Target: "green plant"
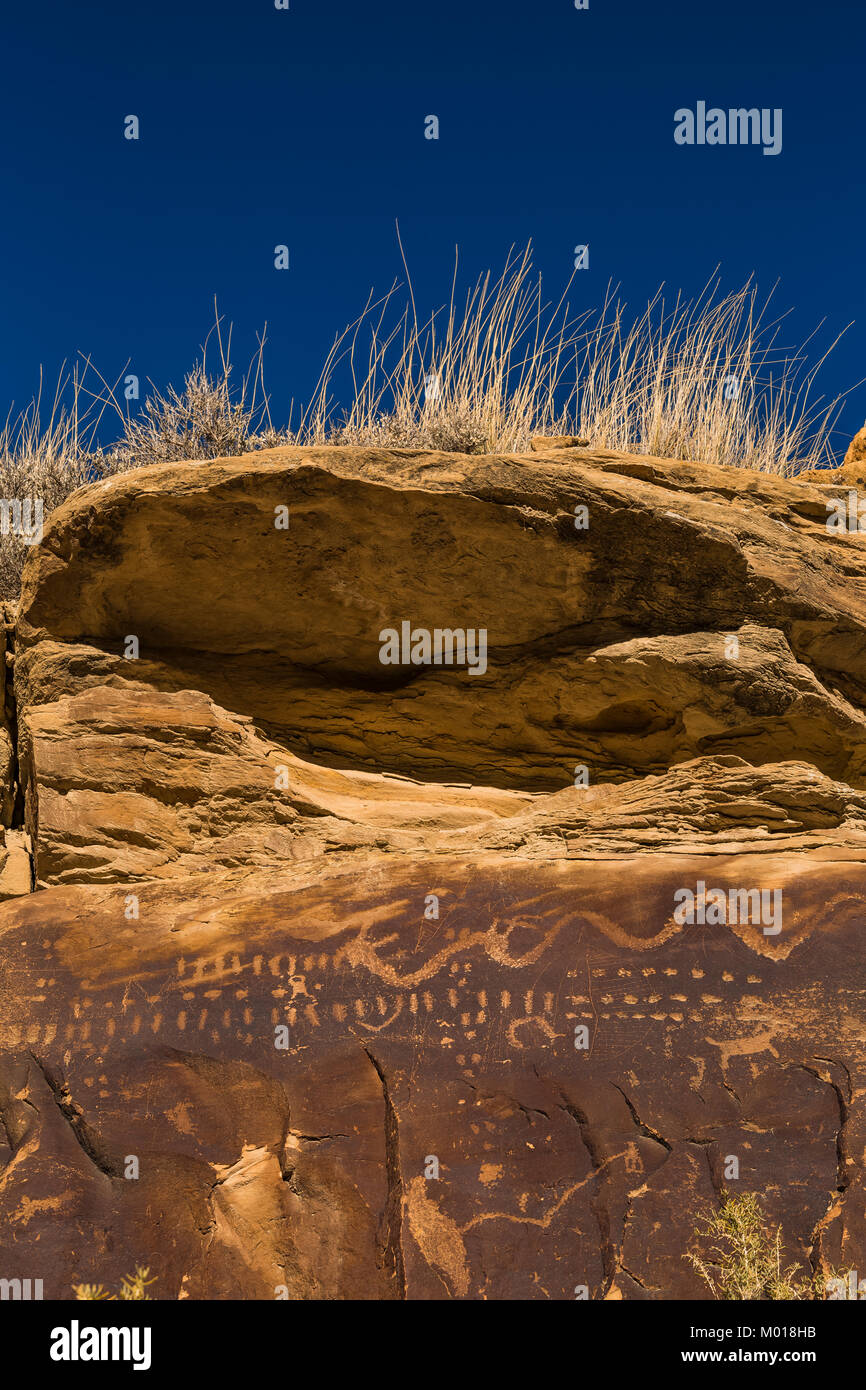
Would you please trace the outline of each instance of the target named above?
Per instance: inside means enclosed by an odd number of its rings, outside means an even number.
[[[78,1301],[151,1301],[146,1289],[156,1281],[157,1276],[149,1277],[150,1272],[148,1267],[136,1266],[135,1275],[123,1277],[117,1295],[113,1294],[106,1290],[103,1285],[85,1284],[73,1285],[73,1291]]]
[[[815,1273],[808,1277],[798,1273],[796,1265],[782,1266],[782,1227],[771,1228],[754,1193],[735,1196],[725,1193],[718,1209],[700,1217],[695,1233],[698,1238],[715,1242],[702,1253],[690,1252],[685,1256],[700,1275],[718,1300],[817,1300],[826,1298],[831,1277],[848,1281],[846,1275]]]

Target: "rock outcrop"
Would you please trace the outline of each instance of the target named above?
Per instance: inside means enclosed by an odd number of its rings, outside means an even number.
[[[854,465],[863,465],[866,461],[866,425],[853,437],[844,457],[843,466]]]
[[[825,525],[837,479],[796,480],[536,442],[531,456],[476,457],[403,451],[282,448],[237,459],[138,470],[84,489],[56,512],[26,565],[20,611],[9,619],[4,824],[20,897],[0,905],[0,1277],[43,1277],[48,1297],[70,1297],[73,1282],[115,1282],[137,1262],[149,1264],[164,1298],[426,1298],[688,1298],[704,1293],[686,1259],[698,1215],[725,1190],[757,1190],[803,1268],[860,1267],[866,1258],[866,1003],[862,911],[866,877],[866,542]],[[483,662],[382,664],[383,631],[486,633]]]

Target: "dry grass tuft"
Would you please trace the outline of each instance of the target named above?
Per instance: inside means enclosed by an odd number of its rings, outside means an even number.
[[[10,415],[0,436],[0,499],[41,501],[43,519],[81,486],[136,467],[178,461],[201,461],[274,446],[292,437],[272,427],[262,377],[265,334],[259,338],[257,351],[244,377],[235,385],[231,355],[231,328],[224,343],[219,315],[201,350],[201,358],[187,375],[180,391],[171,386],[163,392],[153,386],[140,416],[134,417],[118,401],[116,380],[112,386],[86,361],[70,373],[62,369],[47,419],[43,421],[41,376],[38,397],[15,419]],[[0,539],[0,599],[15,599],[19,593],[22,566],[31,545],[22,532],[4,524]],[[107,414],[119,431],[118,441],[105,450],[97,442],[97,430]],[[216,367],[208,363],[208,344],[214,334],[218,355]],[[93,376],[99,380],[92,390],[88,382]]]
[[[69,372],[62,367],[46,422],[42,414],[43,386],[41,374],[38,394],[27,408],[13,419],[10,411],[0,436],[0,498],[22,502],[41,502],[44,518],[76,489],[116,469],[95,443],[96,432],[110,402],[89,389],[87,381],[90,363],[86,361]],[[0,538],[0,598],[17,597],[23,560],[31,547],[22,535],[4,524]]]
[[[420,448],[468,453],[525,452],[533,435],[578,435],[597,447],[732,465],[787,475],[834,463],[829,440],[843,400],[815,398],[815,379],[831,348],[809,368],[805,348],[787,354],[778,344],[781,319],[769,320],[769,299],[760,306],[753,284],[720,298],[717,279],[693,302],[677,298],[669,310],[660,291],[640,316],[630,321],[624,305],[609,293],[600,311],[572,318],[564,293],[554,305],[546,302],[527,249],[510,255],[497,280],[488,271],[458,304],[456,259],[448,303],[421,321],[408,268],[402,312],[397,285],[375,304],[370,296],[360,317],[337,337],[296,433],[273,427],[263,381],[264,332],[244,377],[233,377],[230,326],[224,342],[219,315],[181,389],[153,387],[138,415],[120,405],[116,392],[97,372],[99,391],[85,385],[92,364],[61,375],[46,424],[41,413],[42,388],[30,406],[0,433],[0,500],[40,499],[45,517],[78,487],[114,473],[150,464],[231,456],[281,443]],[[0,542],[0,598],[16,597],[28,541],[5,524]],[[115,422],[116,444],[101,448],[96,433],[106,414]],[[335,401],[338,380],[349,405],[341,411]],[[208,363],[208,346],[213,337],[218,361]]]
[[[814,399],[816,378],[834,344],[809,368],[806,347],[787,352],[778,341],[783,318],[769,319],[772,293],[762,305],[753,283],[721,297],[715,277],[695,300],[666,305],[661,288],[642,314],[629,320],[626,305],[609,293],[601,310],[572,318],[564,295],[555,306],[546,305],[527,250],[517,258],[510,252],[504,272],[494,283],[489,273],[480,279],[459,308],[456,303],[456,262],[449,303],[421,324],[407,268],[407,302],[393,327],[387,326],[397,289],[372,305],[335,342],[297,437],[303,442],[444,449],[465,452],[524,452],[533,434],[582,436],[594,447],[743,467],[788,475],[834,463],[830,440],[844,398]],[[351,376],[350,407],[338,418],[331,399],[334,375],[340,367]]]
[[[578,342],[577,323],[570,320],[564,295],[554,307],[544,303],[540,279],[533,279],[529,246],[519,257],[510,252],[503,273],[493,282],[490,271],[479,279],[459,308],[456,301],[457,261],[448,304],[420,322],[407,268],[407,302],[392,327],[387,325],[399,291],[395,286],[375,305],[369,300],[361,316],[338,337],[325,364],[312,403],[301,422],[297,438],[304,443],[332,443],[438,449],[468,453],[525,451],[533,434],[569,433],[567,368]],[[331,396],[335,374],[344,362],[351,380],[350,405],[336,420]],[[359,350],[362,336],[368,344]]]
[[[732,466],[791,476],[803,470],[834,465],[831,438],[844,398],[815,397],[816,377],[839,337],[810,368],[806,351],[817,330],[795,351],[784,350],[778,339],[784,317],[769,319],[772,293],[762,305],[751,281],[738,291],[719,297],[719,282],[715,278],[694,301],[684,302],[679,295],[669,310],[660,290],[639,318],[627,324],[624,305],[609,299],[592,320],[583,340],[578,368],[578,407],[575,431],[610,449]]]
[[[111,465],[118,470],[170,462],[197,461],[234,456],[276,444],[288,436],[273,429],[263,382],[264,332],[259,338],[257,351],[238,387],[234,384],[231,357],[231,325],[224,344],[221,319],[218,314],[201,350],[201,359],[186,376],[181,392],[170,385],[164,392],[153,386],[139,417],[125,416],[123,436],[110,454]],[[208,369],[208,344],[214,334],[219,361],[215,372]]]

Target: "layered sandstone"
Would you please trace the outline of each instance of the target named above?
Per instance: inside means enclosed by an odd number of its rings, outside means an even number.
[[[42,1277],[56,1298],[78,1281],[114,1281],[137,1262],[151,1265],[162,1297],[516,1298],[672,1298],[702,1296],[685,1257],[699,1211],[719,1198],[732,1154],[803,1265],[858,1266],[864,1250],[864,984],[861,904],[866,883],[866,551],[859,535],[826,528],[833,479],[796,480],[534,442],[531,456],[491,457],[347,449],[277,449],[238,459],[137,470],[83,490],[56,513],[28,562],[11,648],[5,824],[27,872],[23,899],[0,905],[0,1276]],[[417,628],[487,631],[487,666],[383,666],[380,633],[407,621]],[[675,895],[702,882],[721,891],[781,893],[778,931],[756,920],[678,921]]]

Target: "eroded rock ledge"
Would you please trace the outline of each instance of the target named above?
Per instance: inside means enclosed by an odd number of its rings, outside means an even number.
[[[784,1228],[791,1260],[863,1267],[864,1251],[864,988],[862,902],[866,882],[866,550],[860,537],[826,531],[831,480],[802,481],[576,449],[501,458],[335,449],[279,449],[233,460],[141,470],[83,490],[57,512],[27,564],[18,621],[9,616],[15,695],[0,735],[9,844],[32,854],[34,892],[0,907],[0,1276],[41,1277],[56,1298],[79,1280],[113,1282],[139,1260],[159,1274],[162,1297],[339,1298],[572,1297],[701,1297],[685,1255],[700,1207],[718,1199],[729,1154]],[[406,620],[419,627],[487,629],[488,669],[382,667],[379,633]],[[747,920],[682,924],[673,913],[676,890],[703,882],[720,890],[779,890],[785,911],[777,934]]]

